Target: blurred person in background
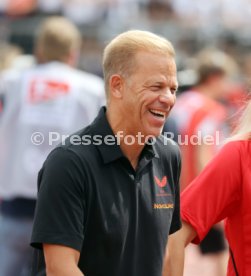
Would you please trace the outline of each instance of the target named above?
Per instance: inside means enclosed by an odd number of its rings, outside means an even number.
[[[13,63],[17,57],[21,55],[22,53],[22,49],[15,45],[12,45],[7,43],[4,43],[0,44],[0,90],[2,90],[3,83],[2,78],[3,80],[3,74],[9,69],[13,67]],[[0,117],[3,110],[4,100],[4,96],[0,94]]]
[[[181,70],[177,72],[177,76],[179,85],[179,93],[181,93],[184,91],[189,90],[195,83],[196,78],[197,80],[197,76],[195,71],[191,69],[187,70]],[[178,139],[179,135],[179,130],[177,124],[177,120],[174,116],[169,116],[166,121],[163,130],[163,135],[167,136],[167,137],[172,139],[177,143],[179,143]]]
[[[1,44],[0,45],[0,74],[5,71],[12,67],[13,67],[13,62],[15,62],[16,58],[22,55],[22,50],[19,46],[7,43],[3,43]]]
[[[219,137],[221,142],[228,132],[228,125],[226,125],[227,111],[225,107],[222,103],[226,98],[231,88],[231,82],[230,78],[236,71],[236,66],[234,61],[227,55],[220,51],[209,49],[204,49],[196,57],[196,67],[197,79],[195,85],[188,90],[183,92],[178,96],[176,104],[170,117],[175,119],[180,137],[180,141],[184,165],[181,176],[181,185],[183,189],[195,178],[205,165],[217,151],[220,146],[215,143],[219,141]],[[211,145],[207,145],[207,143],[195,143],[198,141],[188,140],[193,143],[186,143],[186,136],[190,139],[192,135],[200,135],[203,137],[210,134],[212,138]]]
[[[182,156],[181,191],[196,177],[218,150],[221,142],[228,132],[228,125],[226,124],[227,114],[227,108],[219,102],[224,99],[231,88],[230,75],[235,72],[236,66],[233,60],[228,56],[222,52],[211,49],[205,49],[199,53],[196,59],[197,84],[189,90],[184,92],[178,97],[177,102],[173,110],[171,117],[176,120],[179,136],[178,143],[180,144]],[[214,275],[224,275],[225,271],[226,250],[225,241],[223,233],[220,225],[216,225],[208,234],[200,245],[201,252],[211,259],[212,263],[217,264]]]
[[[4,101],[3,97],[0,96],[0,117],[3,110],[3,107]]]
[[[0,91],[5,91],[3,90],[11,89],[10,86],[15,84],[18,77],[21,71],[26,69],[29,68],[34,65],[35,61],[34,57],[32,55],[28,55],[24,54],[23,53],[22,49],[18,46],[13,44],[6,43],[0,46]],[[0,93],[0,117],[1,115],[2,110],[3,112],[5,97],[4,93]]]
[[[225,231],[229,245],[228,276],[246,276],[251,275],[250,253],[251,249],[251,229],[250,225],[251,209],[251,147],[251,100],[249,100],[245,109],[233,134],[226,142],[222,148],[218,153],[209,163],[195,180],[185,189],[181,195],[181,214],[183,222],[182,229],[170,237],[166,257],[165,269],[163,276],[183,276],[184,252],[185,246],[191,242],[196,243],[200,243],[214,224],[224,219],[225,221]]]
[[[48,153],[57,143],[61,142],[62,135],[67,135],[85,125],[89,124],[96,115],[104,100],[104,92],[103,81],[98,77],[75,69],[79,55],[81,38],[78,29],[69,21],[61,17],[52,17],[45,20],[40,27],[35,42],[35,53],[38,65],[17,74],[14,82],[13,77],[11,84],[6,80],[0,92],[4,97],[4,108],[0,120],[0,196],[1,200],[0,211],[0,276],[30,275],[29,269],[31,258],[31,249],[29,245],[32,223],[36,200],[37,188],[36,180],[38,171]],[[40,135],[35,137],[33,133]]]
[[[23,16],[29,14],[30,14],[35,11],[36,5],[36,0],[4,0],[0,1],[2,2],[0,6],[1,7],[0,9],[5,12],[8,16],[16,17],[17,16]]]

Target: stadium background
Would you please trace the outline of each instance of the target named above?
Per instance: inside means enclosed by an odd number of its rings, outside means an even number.
[[[233,57],[238,65],[238,73],[235,78],[243,91],[249,92],[250,88],[251,64],[251,55],[250,51],[251,43],[250,27],[251,9],[251,1],[245,0],[213,0],[204,2],[197,0],[190,1],[186,0],[0,0],[0,70],[4,70],[13,65],[14,57],[20,51],[31,56],[33,52],[33,40],[38,26],[43,19],[51,15],[62,15],[68,18],[77,25],[82,35],[82,46],[78,64],[80,69],[102,76],[101,62],[102,58],[102,51],[105,45],[114,35],[129,29],[137,29],[148,30],[167,37],[174,44],[179,74],[180,91],[188,86],[192,85],[194,81],[194,74],[193,70],[194,57],[200,50],[210,47],[219,49]],[[185,272],[185,276],[203,276],[212,275],[211,271],[213,264],[202,258],[192,245],[188,249]],[[236,97],[237,105],[241,99]]]

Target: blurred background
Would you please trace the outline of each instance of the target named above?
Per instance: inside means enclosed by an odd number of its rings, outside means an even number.
[[[21,69],[32,66],[36,61],[33,55],[34,38],[40,23],[47,17],[54,15],[61,15],[71,20],[79,29],[82,39],[81,50],[78,61],[78,68],[102,77],[102,51],[109,40],[119,33],[131,29],[138,29],[151,31],[167,38],[173,43],[176,51],[176,58],[178,69],[179,93],[195,85],[198,79],[198,75],[196,70],[198,53],[206,49],[213,49],[223,53],[232,59],[231,68],[231,88],[229,85],[229,93],[216,99],[227,108],[226,119],[231,133],[234,123],[235,114],[239,111],[246,99],[250,90],[251,64],[251,37],[250,32],[251,0],[214,0],[208,1],[190,0],[0,0],[0,74],[9,68]],[[194,246],[188,246],[184,276],[191,276],[224,275],[214,258],[210,258],[206,255],[201,255],[199,249]],[[222,261],[225,270],[226,265],[227,246]],[[214,55],[215,63],[219,62],[220,56]],[[0,99],[0,113],[4,101]],[[170,126],[171,131],[175,130]],[[175,115],[171,120],[175,120]]]
[[[251,73],[249,48],[251,44],[251,38],[249,29],[251,13],[251,0],[213,0],[202,3],[198,0],[113,0],[0,0],[0,38],[2,55],[6,57],[4,49],[7,43],[18,45],[27,54],[31,54],[33,47],[33,38],[36,33],[36,29],[43,18],[52,15],[63,15],[77,24],[82,34],[83,42],[81,55],[79,61],[79,68],[101,75],[101,55],[104,45],[115,35],[125,30],[138,28],[155,32],[164,36],[171,40],[176,49],[178,66],[179,70],[186,68],[189,61],[198,51],[205,47],[212,46],[220,49],[234,57],[240,66],[243,78]]]

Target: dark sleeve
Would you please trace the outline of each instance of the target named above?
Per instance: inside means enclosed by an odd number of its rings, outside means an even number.
[[[43,167],[39,173],[38,180],[39,189],[31,242],[32,247],[41,248],[43,243],[55,244],[67,246],[80,251],[82,246],[83,241],[84,225],[83,226],[85,212],[84,208],[85,204],[84,195],[84,181],[83,168],[81,168],[81,163],[77,155],[72,151],[62,148],[56,148],[48,157]]]
[[[175,158],[173,161],[174,166],[173,167],[173,174],[175,175],[174,180],[174,189],[175,193],[174,204],[174,209],[171,226],[170,229],[169,234],[172,234],[177,231],[181,228],[180,206],[180,182],[179,184],[181,169],[181,161],[180,152],[178,146],[179,145],[176,145],[177,149],[175,156]]]

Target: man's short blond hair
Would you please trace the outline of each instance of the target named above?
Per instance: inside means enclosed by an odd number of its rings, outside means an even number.
[[[75,25],[70,21],[63,17],[57,16],[52,16],[45,20],[40,27],[37,34],[36,39],[36,47],[41,55],[43,60],[46,62],[56,60],[60,61],[64,61],[73,51],[78,50],[80,46],[81,36],[79,31]]]
[[[144,51],[153,53],[157,53],[173,57],[175,56],[175,52],[173,47],[171,43],[165,38],[152,33],[147,31],[133,30],[123,33],[114,38],[106,47],[104,51],[103,60],[103,71],[105,82],[106,94],[109,98],[109,83],[110,77],[114,74],[119,74],[127,78],[132,73],[135,68],[135,57],[136,53],[140,51]],[[147,61],[146,64],[147,67]]]

